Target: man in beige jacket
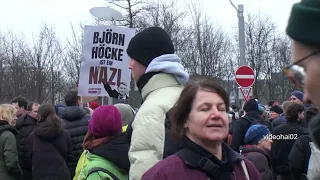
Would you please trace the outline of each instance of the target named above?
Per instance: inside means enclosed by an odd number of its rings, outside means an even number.
[[[131,59],[129,66],[132,72],[132,76],[136,83],[142,96],[143,102],[132,124],[133,129],[129,154],[130,165],[129,180],[140,180],[142,176],[145,172],[159,161],[170,154],[165,147],[171,145],[167,139],[170,133],[168,133],[169,129],[165,128],[165,124],[166,114],[174,105],[189,78],[188,73],[186,73],[179,57],[174,52],[174,46],[169,36],[162,28],[156,27],[150,27],[139,33],[132,38],[128,46],[127,52]]]

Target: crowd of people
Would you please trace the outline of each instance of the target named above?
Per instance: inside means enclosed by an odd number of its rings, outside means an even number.
[[[87,153],[89,148],[91,153],[86,159],[94,158],[96,163],[99,162],[93,154],[96,146],[104,147],[105,143],[107,150],[102,151],[97,149],[97,154],[102,153],[102,157],[107,157],[112,160],[117,157],[122,148],[117,144],[112,144],[111,137],[125,131],[128,125],[133,119],[136,113],[130,105],[126,104],[105,105],[101,106],[95,102],[91,102],[89,107],[80,107],[80,98],[75,91],[70,91],[65,96],[65,105],[60,104],[54,105],[47,103],[41,104],[34,102],[29,103],[22,97],[18,97],[13,99],[10,104],[4,104],[0,105],[0,146],[1,151],[0,164],[0,177],[4,179],[35,179],[39,180],[46,179],[71,179],[75,176],[75,172],[80,173],[76,169],[80,156]],[[86,179],[84,176],[80,178]],[[97,167],[101,166],[98,163]]]
[[[241,110],[234,105],[229,105],[229,97],[226,91],[212,80],[205,77],[200,76],[187,82],[176,102],[172,108],[168,108],[168,113],[163,113],[163,122],[158,122],[158,117],[152,114],[160,110],[164,105],[154,104],[162,101],[150,101],[145,111],[138,110],[138,114],[142,112],[140,124],[135,124],[137,112],[128,104],[100,105],[96,102],[91,102],[88,107],[80,107],[80,98],[75,90],[68,92],[65,96],[65,105],[60,104],[54,105],[47,103],[41,104],[34,102],[29,103],[22,97],[14,98],[10,104],[4,104],[0,105],[0,161],[0,176],[6,179],[94,179],[128,179],[131,171],[133,162],[138,161],[146,166],[148,162],[142,158],[153,158],[145,152],[158,153],[156,157],[163,160],[152,165],[144,171],[140,169],[134,170],[133,175],[139,176],[138,179],[203,179],[207,176],[211,179],[227,179],[231,176],[235,179],[246,179],[246,174],[253,179],[300,179],[306,176],[308,168],[311,151],[309,144],[311,140],[307,127],[311,119],[319,113],[318,109],[313,105],[303,104],[303,93],[299,91],[294,91],[291,96],[291,101],[284,101],[280,107],[271,100],[267,106],[260,105],[258,100],[252,98],[246,102]],[[141,154],[134,156],[130,156],[132,152]],[[274,138],[277,134],[284,137]]]
[[[238,118],[235,117],[239,114],[238,108],[234,107],[230,109],[229,113],[233,115],[230,126],[230,135],[228,141],[232,149],[242,154],[256,166],[263,179],[277,179],[277,175],[279,179],[292,179],[301,180],[306,177],[308,171],[309,161],[311,153],[310,145],[311,139],[309,135],[308,126],[311,119],[319,113],[318,108],[313,105],[303,103],[303,92],[295,91],[291,93],[290,101],[283,102],[281,106],[275,105],[274,101],[270,101],[266,107],[262,105],[255,99],[251,99],[243,106],[244,114]]]
[[[318,108],[320,104],[320,86],[317,81],[320,76],[320,40],[318,30],[320,26],[320,6],[317,0],[303,0],[293,6],[286,32],[293,41],[293,63],[285,68],[285,75],[299,88],[303,88],[304,92],[294,91],[288,100],[279,105],[271,100],[265,107],[257,99],[251,98],[240,109],[234,104],[230,104],[229,96],[225,89],[210,77],[196,76],[190,78],[175,51],[171,38],[161,27],[150,27],[136,34],[129,43],[127,53],[131,59],[129,67],[143,100],[141,107],[137,110],[125,103],[110,105],[100,105],[96,102],[91,102],[88,107],[83,107],[76,90],[67,92],[64,98],[64,104],[57,104],[28,102],[22,97],[15,98],[10,102],[0,105],[0,178],[7,180],[85,180],[128,180],[223,180],[227,179],[238,180],[290,180],[319,179],[320,169],[316,160],[320,159],[319,151],[320,139],[320,117]]]

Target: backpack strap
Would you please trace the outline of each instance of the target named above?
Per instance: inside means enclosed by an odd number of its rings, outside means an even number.
[[[221,170],[219,166],[206,157],[192,151],[192,150],[185,148],[182,149],[176,153],[185,163],[192,167],[201,169],[202,171],[206,173],[207,176],[211,179],[220,179],[221,175]]]
[[[85,153],[83,157],[83,159],[81,169],[77,180],[80,180],[81,176],[82,172],[83,173],[85,165],[85,162],[87,158],[87,155],[89,151],[88,150],[84,150],[83,154],[84,153]]]
[[[240,118],[246,120],[249,124],[250,125],[255,121],[248,117],[242,117]]]
[[[241,164],[241,165],[245,174],[247,180],[250,180],[249,174],[245,163],[242,159]]]
[[[246,132],[254,122],[255,124],[255,120],[252,119],[247,117],[241,117],[241,119],[246,120],[244,121],[248,123],[247,124],[242,121],[239,121],[240,119],[237,121],[240,122],[241,125]]]
[[[101,171],[109,175],[114,180],[121,180],[115,176],[115,175],[106,169],[100,167],[96,167],[91,169],[90,169],[86,177],[86,180],[92,173]]]

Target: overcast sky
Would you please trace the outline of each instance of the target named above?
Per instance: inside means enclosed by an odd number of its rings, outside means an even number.
[[[3,30],[11,29],[15,32],[23,32],[30,38],[32,32],[37,33],[43,21],[51,25],[55,25],[57,31],[59,36],[65,36],[70,33],[70,23],[76,24],[79,22],[83,22],[87,24],[92,21],[89,11],[90,7],[107,5],[106,0],[24,0],[0,0],[0,29]],[[233,0],[235,4],[244,3],[245,13],[250,12],[254,13],[260,10],[263,13],[270,15],[277,24],[280,31],[284,31],[286,26],[289,14],[293,3],[300,1],[298,0]],[[237,27],[237,16],[236,12],[230,4],[228,0],[195,0],[201,2],[207,13],[212,19],[216,21],[229,31],[231,31]]]

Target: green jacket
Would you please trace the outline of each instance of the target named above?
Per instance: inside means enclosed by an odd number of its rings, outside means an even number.
[[[13,127],[9,125],[6,121],[0,120],[0,175],[1,179],[8,180],[14,180],[21,179],[22,177],[22,173],[21,169],[19,165],[19,161],[17,148],[17,144],[15,134],[18,134],[18,131]]]
[[[109,175],[101,171],[91,173],[88,177],[88,173],[91,169],[99,167],[99,168],[103,168],[109,171],[114,175],[120,180],[127,180],[128,178],[128,172],[125,172],[127,171],[121,169],[114,164],[107,160],[97,155],[90,153],[87,154],[88,162],[86,166],[80,176],[82,180],[86,179],[87,176],[87,180],[113,180],[113,178]]]
[[[75,177],[74,175],[73,180],[79,180],[81,179],[81,175],[80,174],[84,173],[83,171],[86,167],[88,163],[88,154],[90,154],[88,150],[84,150],[79,159],[78,162],[75,172]],[[122,132],[125,132],[128,126],[128,125],[122,127]],[[88,173],[87,171],[86,174]]]
[[[88,161],[87,157],[88,151],[86,150],[84,150],[79,159],[77,165],[75,172],[75,177],[74,175],[73,180],[80,180],[81,178],[80,174],[84,172],[81,172],[84,170],[88,163]]]

